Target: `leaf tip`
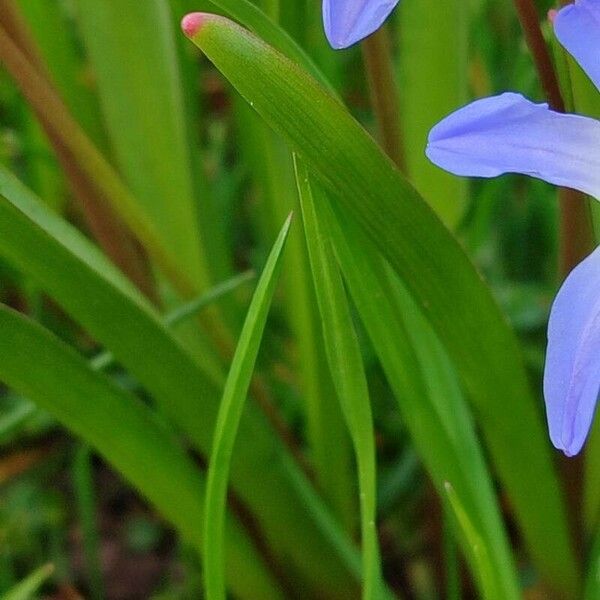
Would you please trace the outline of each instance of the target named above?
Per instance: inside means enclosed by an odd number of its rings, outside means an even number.
[[[196,35],[203,25],[209,16],[207,13],[197,12],[193,12],[195,13],[190,13],[183,17],[181,23],[181,27],[184,33],[187,37],[192,38]]]

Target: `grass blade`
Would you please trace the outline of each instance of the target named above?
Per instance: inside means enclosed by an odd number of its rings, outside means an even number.
[[[281,258],[291,222],[291,214],[286,221],[271,251],[251,302],[227,379],[217,418],[208,470],[205,512],[204,569],[205,590],[208,600],[225,600],[225,561],[223,549],[223,536],[227,497],[227,485],[230,468],[230,463],[248,390],[272,299],[276,286],[281,265]]]
[[[450,483],[446,482],[445,486],[448,500],[461,530],[469,545],[472,562],[478,565],[475,572],[479,577],[483,600],[501,600],[506,597],[500,591],[496,585],[492,570],[489,552],[479,532],[471,520],[468,512],[460,501],[458,496]]]
[[[297,346],[297,362],[307,425],[307,442],[318,488],[340,523],[348,532],[354,532],[357,525],[357,507],[352,469],[352,451],[348,433],[334,390],[325,355],[320,322],[301,218],[292,224],[281,276],[286,316]],[[290,211],[299,208],[292,155],[288,147],[252,110],[241,98],[236,105],[237,127],[244,137],[243,147],[255,185],[260,196],[260,210],[266,224],[264,239],[270,239],[276,235],[279,225]]]
[[[409,0],[400,4],[398,17],[399,57],[399,73],[401,88],[403,136],[406,148],[425,149],[429,131],[436,123],[467,100],[468,40],[470,4],[462,0],[447,0],[441,3],[436,0]],[[422,151],[407,152],[407,170],[411,181],[440,217],[451,228],[455,228],[460,221],[466,207],[468,180],[448,174],[432,164]],[[436,19],[428,18],[435,13]]]
[[[41,586],[50,576],[53,573],[54,569],[53,565],[48,564],[41,567],[32,573],[25,579],[15,586],[9,591],[3,595],[1,600],[30,600]]]
[[[376,460],[373,423],[368,389],[364,366],[346,295],[330,241],[315,212],[314,200],[308,173],[300,160],[295,159],[296,176],[302,211],[305,232],[323,330],[326,353],[333,381],[353,444],[358,471],[361,511],[361,527],[363,550],[363,599],[370,600],[379,597],[381,580],[376,521]]]
[[[193,193],[192,160],[186,127],[182,77],[177,59],[174,25],[168,3],[163,0],[123,0],[117,3],[77,0],[78,16],[83,39],[93,67],[105,121],[118,166],[141,209],[158,231],[162,242],[178,259],[179,264],[192,280],[198,290],[209,285],[209,273],[198,224],[202,216]],[[150,95],[147,90],[161,90]]]

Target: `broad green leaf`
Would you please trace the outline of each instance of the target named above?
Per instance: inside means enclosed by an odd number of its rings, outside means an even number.
[[[463,0],[402,0],[397,21],[399,30],[399,81],[401,92],[403,133],[405,148],[414,150],[406,153],[407,171],[416,188],[450,229],[457,225],[465,209],[468,181],[445,172],[432,164],[426,157],[424,151],[430,129],[442,118],[466,102],[467,87],[469,3]]]
[[[185,119],[186,114],[180,69],[178,61],[173,20],[167,0],[122,0],[118,3],[77,0],[78,19],[96,78],[99,96],[112,147],[122,174],[140,207],[156,228],[164,245],[176,256],[180,265],[200,290],[209,283],[209,274],[198,225],[203,214],[194,197],[191,154]]]
[[[75,319],[114,355],[153,397],[164,414],[181,429],[200,451],[208,456],[218,407],[218,389],[222,381],[205,372],[168,330],[157,313],[141,295],[96,248],[71,226],[47,209],[13,177],[0,169],[0,256],[27,274],[45,290]],[[286,560],[286,567],[293,571],[297,586],[317,590],[336,598],[349,597],[357,587],[356,553],[323,506],[316,494],[256,406],[250,403],[241,424],[238,441],[245,451],[236,455],[232,462],[232,487],[252,512],[273,552]]]
[[[370,600],[380,597],[381,576],[376,521],[376,459],[373,422],[368,387],[359,345],[342,280],[328,234],[317,216],[309,175],[300,159],[295,159],[296,175],[305,233],[322,325],[327,358],[333,381],[352,441],[357,465],[360,497],[362,547],[363,557],[363,599]]]
[[[478,440],[474,432],[474,426],[454,371],[445,351],[429,325],[404,287],[356,225],[339,213],[339,225],[323,202],[338,259],[351,294],[396,398],[403,418],[440,497],[446,496],[444,483],[450,480],[483,533],[483,542],[489,550],[493,578],[506,599],[519,597],[517,579],[508,543]],[[477,562],[471,562],[474,578],[478,579]],[[463,538],[463,549],[469,558],[469,542]]]
[[[183,537],[201,549],[204,482],[198,469],[153,412],[139,400],[115,385],[106,377],[90,369],[84,359],[38,324],[5,307],[0,306],[0,327],[3,333],[0,349],[0,379],[52,414],[65,426],[92,446],[175,526]],[[230,520],[227,534],[231,559],[228,575],[230,583],[240,597],[256,598],[256,594],[275,599],[282,598],[261,558],[239,526]]]
[[[54,571],[54,568],[52,564],[48,564],[39,568],[33,572],[27,577],[2,596],[2,600],[31,600],[35,595],[38,590]]]
[[[227,490],[231,459],[248,391],[273,295],[276,287],[281,266],[281,259],[291,222],[291,214],[284,224],[269,256],[249,307],[229,372],[219,408],[208,467],[204,525],[205,529],[204,548],[204,581],[207,600],[225,600],[226,595],[225,580],[224,530],[227,500]]]
[[[224,18],[208,15],[192,38],[242,95],[272,127],[286,138],[340,209],[357,222],[398,274],[444,344],[475,407],[484,436],[498,472],[512,501],[519,524],[536,564],[545,577],[558,589],[568,594],[576,587],[576,567],[568,537],[565,512],[538,408],[532,398],[517,341],[491,295],[460,246],[417,193],[404,179],[373,141],[337,100],[297,66],[248,32]]]

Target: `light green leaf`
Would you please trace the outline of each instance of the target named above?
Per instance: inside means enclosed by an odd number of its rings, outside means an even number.
[[[199,221],[203,215],[194,198],[191,154],[185,119],[186,112],[172,16],[167,0],[122,0],[118,3],[77,0],[79,22],[96,78],[99,96],[111,143],[124,178],[140,208],[157,229],[162,242],[178,259],[178,263],[200,290],[209,283],[208,267],[200,238]]]
[[[52,564],[48,564],[39,568],[33,572],[27,577],[2,596],[2,600],[31,600],[37,591],[53,572],[54,568]]]
[[[367,382],[363,362],[346,295],[328,234],[317,216],[309,176],[300,159],[295,159],[296,176],[310,261],[321,318],[326,354],[333,381],[353,444],[357,466],[360,496],[363,557],[363,599],[370,600],[380,596],[381,579],[376,521],[376,460],[373,423]]]
[[[217,418],[211,451],[207,477],[206,503],[205,507],[204,572],[205,589],[208,600],[225,600],[225,559],[223,545],[224,525],[227,501],[227,489],[231,460],[248,390],[259,349],[271,302],[276,286],[281,266],[281,258],[291,222],[291,214],[286,221],[277,239],[269,256],[251,302],[227,379]]]
[[[470,518],[468,511],[464,507],[455,491],[450,483],[446,482],[445,486],[447,494],[448,501],[453,511],[460,528],[469,545],[471,558],[471,561],[477,565],[475,571],[480,581],[480,588],[482,591],[482,598],[485,600],[502,600],[506,597],[497,585],[492,572],[491,561],[488,549],[484,543],[480,533]]]

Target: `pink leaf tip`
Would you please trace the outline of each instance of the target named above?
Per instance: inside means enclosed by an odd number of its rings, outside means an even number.
[[[207,15],[206,13],[197,12],[191,13],[184,16],[181,23],[181,27],[183,31],[187,37],[194,37],[202,26],[206,19]]]

